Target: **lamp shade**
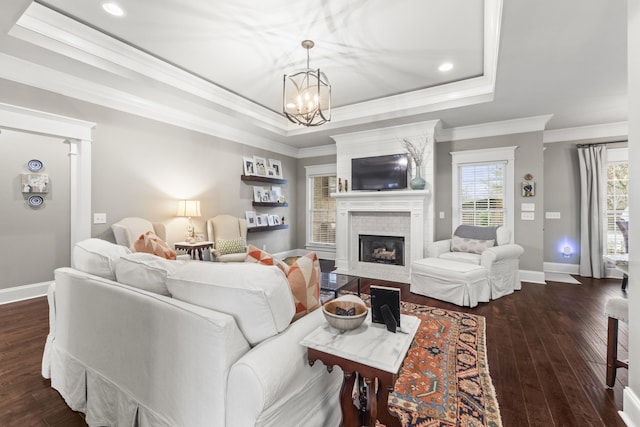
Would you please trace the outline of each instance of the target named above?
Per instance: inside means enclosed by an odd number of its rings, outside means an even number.
[[[183,217],[201,217],[200,208],[200,201],[196,200],[178,200],[178,207],[177,211],[176,216]]]

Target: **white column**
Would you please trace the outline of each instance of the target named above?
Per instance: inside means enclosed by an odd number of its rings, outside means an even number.
[[[87,140],[69,140],[70,174],[70,237],[71,253],[73,253],[73,247],[77,242],[91,237],[91,141]]]

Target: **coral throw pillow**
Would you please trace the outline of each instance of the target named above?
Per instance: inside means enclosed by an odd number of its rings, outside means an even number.
[[[136,252],[150,253],[151,254],[168,259],[175,260],[176,258],[176,252],[170,248],[168,244],[159,238],[156,234],[151,231],[148,231],[140,236],[134,243],[132,249]]]
[[[287,276],[292,292],[296,309],[296,313],[293,319],[295,321],[321,306],[320,297],[320,281],[321,273],[319,260],[315,252],[310,252],[297,260],[289,269]]]
[[[286,274],[288,273],[289,267],[287,264],[282,261],[275,258],[270,254],[258,248],[253,245],[249,244],[247,250],[247,254],[244,262],[250,262],[257,263],[265,265],[275,265],[279,268]]]

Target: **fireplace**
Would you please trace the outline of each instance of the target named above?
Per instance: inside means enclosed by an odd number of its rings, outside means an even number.
[[[359,261],[364,262],[386,264],[404,266],[404,247],[405,241],[404,237],[395,236],[365,235],[359,234]]]

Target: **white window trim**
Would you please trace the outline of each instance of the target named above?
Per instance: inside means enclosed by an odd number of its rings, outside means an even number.
[[[484,149],[470,150],[455,152],[450,152],[452,159],[452,234],[460,223],[459,200],[458,185],[459,187],[459,165],[466,164],[507,161],[505,181],[505,200],[504,209],[505,227],[511,231],[511,242],[514,242],[515,226],[515,207],[514,209],[515,199],[514,195],[515,187],[515,152],[517,146]]]
[[[311,243],[311,232],[312,228],[311,223],[311,217],[310,213],[312,201],[310,195],[312,191],[311,184],[311,178],[322,176],[337,176],[337,164],[325,164],[321,165],[313,165],[305,166],[306,174],[306,196],[305,211],[306,223],[305,244],[305,248],[311,250],[317,250],[335,252],[336,244],[327,244]]]

